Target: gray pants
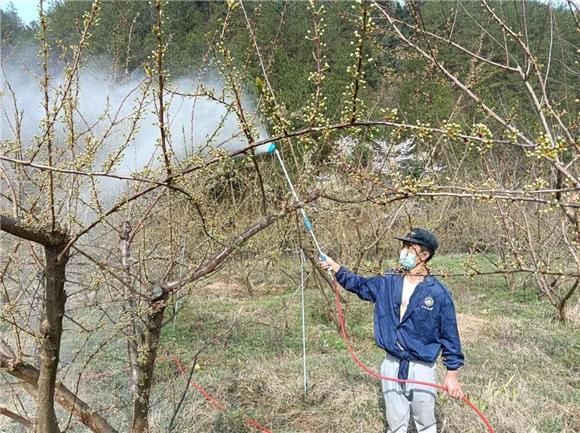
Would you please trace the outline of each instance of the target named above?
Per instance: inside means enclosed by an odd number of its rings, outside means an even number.
[[[383,380],[382,387],[386,408],[386,417],[388,425],[388,433],[407,433],[411,410],[418,433],[436,433],[437,429],[434,411],[437,390],[426,386],[411,384],[404,384]],[[434,363],[430,364],[411,361],[409,368],[409,379],[431,382],[436,382],[436,367]],[[398,377],[399,360],[388,354],[381,366],[381,374],[390,377]]]

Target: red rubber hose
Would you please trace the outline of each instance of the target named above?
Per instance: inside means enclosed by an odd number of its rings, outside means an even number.
[[[369,367],[360,360],[353,348],[347,334],[343,308],[340,299],[340,289],[336,280],[333,279],[332,287],[335,293],[335,300],[338,317],[340,332],[344,340],[350,355],[354,362],[364,371],[368,374],[378,379],[401,383],[409,383],[432,387],[447,392],[447,388],[440,384],[409,379],[405,380],[392,377],[384,376]],[[216,398],[195,382],[190,381],[190,386],[200,393],[215,409],[225,413],[225,408]],[[465,396],[462,399],[478,416],[483,422],[490,433],[495,433],[493,428],[483,413]],[[264,433],[274,433],[271,430],[263,426],[257,421],[248,417],[245,421],[247,425]],[[184,379],[188,380],[188,376],[180,359],[175,354],[167,357],[173,361]]]
[[[221,412],[225,412],[226,408],[212,395],[208,392],[196,382],[190,381],[189,383],[191,387],[201,394],[206,400],[210,404],[217,410]],[[175,355],[169,355],[165,356],[159,356],[160,361],[167,359],[172,360],[184,379],[188,381],[188,376],[180,358]],[[245,421],[247,425],[264,433],[275,433],[262,425],[254,419],[248,418]],[[90,379],[95,379],[103,377],[110,376],[113,372],[106,371],[85,378],[85,380]],[[129,369],[122,370],[126,373]]]
[[[350,355],[354,362],[364,371],[370,375],[378,379],[401,383],[407,383],[423,385],[442,390],[442,391],[447,392],[447,388],[440,384],[408,379],[406,380],[392,377],[384,376],[369,367],[360,360],[353,348],[347,334],[343,308],[340,298],[340,289],[336,280],[333,278],[332,286],[335,293],[335,300],[338,317],[340,332],[344,340]],[[489,433],[495,433],[494,429],[481,411],[465,396],[462,399],[479,417],[487,427]]]
[[[221,412],[225,412],[225,408],[217,399],[198,384],[190,380],[190,386],[200,393],[215,409]],[[271,430],[263,426],[257,421],[251,418],[245,418],[246,425],[247,425],[260,431],[264,433],[273,433]],[[188,376],[184,367],[179,357],[173,355],[166,357],[171,359],[175,364],[180,373],[185,380],[187,380]]]

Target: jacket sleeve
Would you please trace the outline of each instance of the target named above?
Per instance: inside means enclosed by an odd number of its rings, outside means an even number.
[[[382,277],[377,277],[367,278],[360,276],[341,266],[336,274],[336,278],[339,284],[346,290],[356,294],[360,299],[372,302],[376,302],[377,293]]]
[[[440,340],[442,347],[442,351],[443,363],[448,370],[456,370],[464,365],[464,356],[462,352],[457,323],[456,313],[453,301],[450,296],[446,296],[445,302],[442,308],[440,318]]]

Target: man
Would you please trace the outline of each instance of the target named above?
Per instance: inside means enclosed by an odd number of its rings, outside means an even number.
[[[374,331],[377,345],[386,351],[386,358],[381,366],[381,375],[430,382],[436,382],[436,370],[435,361],[441,352],[447,371],[444,385],[452,398],[462,398],[463,394],[457,371],[465,362],[461,348],[454,305],[448,289],[429,273],[427,263],[434,255],[439,245],[434,234],[425,229],[414,228],[405,236],[395,238],[403,242],[399,257],[401,272],[370,278],[365,278],[355,274],[328,257],[320,263],[323,268],[334,270],[339,284],[347,290],[358,295],[361,299],[375,303],[374,318]],[[382,388],[386,406],[386,416],[389,428],[387,433],[407,433],[411,409],[418,433],[437,433],[435,413],[436,388],[412,384],[404,384],[383,380]]]

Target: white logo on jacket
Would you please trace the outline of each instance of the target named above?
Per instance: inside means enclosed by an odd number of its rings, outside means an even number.
[[[433,309],[434,301],[432,297],[426,297],[424,301],[424,305],[421,307],[430,311]]]

